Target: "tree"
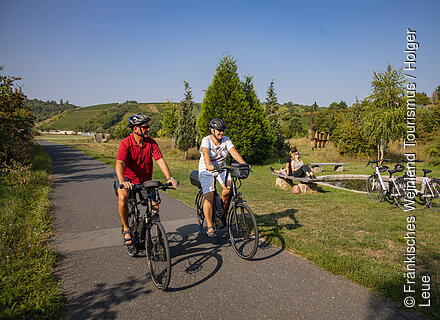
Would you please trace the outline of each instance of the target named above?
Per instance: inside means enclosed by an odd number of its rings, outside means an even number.
[[[271,80],[268,90],[266,92],[267,94],[265,106],[267,115],[268,115],[271,130],[275,138],[273,149],[274,154],[279,157],[283,156],[288,149],[289,149],[289,145],[285,141],[285,137],[279,119],[280,119],[279,108],[274,87],[274,82],[275,81]]]
[[[237,71],[237,61],[230,56],[226,56],[221,59],[217,68],[211,84],[206,91],[202,104],[201,112],[197,122],[200,135],[205,136],[210,133],[208,128],[210,120],[214,118],[220,118],[224,120],[227,126],[226,135],[231,138],[237,150],[248,163],[260,163],[267,159],[271,156],[273,139],[272,134],[269,129],[269,123],[264,111],[259,103],[252,84],[251,78],[247,77],[243,84],[240,80]]]
[[[385,72],[379,72],[373,71],[372,93],[368,98],[368,104],[365,109],[363,123],[363,128],[367,134],[368,139],[371,144],[377,145],[379,158],[383,160],[384,152],[384,148],[390,141],[394,141],[402,138],[405,132],[405,124],[404,120],[406,105],[406,101],[404,84],[405,82],[402,70],[393,70],[389,63]]]
[[[0,74],[0,165],[4,164],[9,165],[13,160],[18,162],[23,163],[29,160],[31,146],[33,142],[33,137],[32,132],[35,119],[30,108],[24,106],[24,102],[26,97],[22,92],[21,88],[15,86],[14,82],[22,79],[17,77],[5,76]],[[0,66],[0,72],[4,68]]]
[[[304,134],[307,132],[304,129],[303,125],[299,117],[295,117],[291,119],[289,123],[289,131],[287,137],[289,139],[294,137],[298,138],[304,136]]]
[[[415,98],[415,105],[422,106],[429,105],[431,102],[431,100],[424,92],[420,93],[417,92]]]
[[[440,84],[434,91],[432,94],[431,98],[431,102],[434,104],[438,104],[440,101]]]
[[[265,160],[271,158],[273,155],[273,151],[271,147],[275,141],[275,137],[270,129],[270,122],[263,107],[262,107],[254,89],[251,76],[245,76],[242,86],[245,94],[245,98],[248,103],[247,109],[245,109],[242,123],[241,123],[243,135],[238,137],[240,146],[252,161],[254,163],[261,163]]]
[[[184,82],[185,90],[185,98],[180,102],[178,112],[178,122],[175,134],[176,138],[175,144],[178,149],[184,151],[185,159],[187,158],[187,150],[195,146],[197,133],[196,126],[196,120],[193,114],[194,103],[193,100],[191,88],[188,82]]]
[[[168,136],[172,138],[172,148],[174,148],[174,133],[175,133],[178,121],[178,117],[177,104],[176,104],[169,100],[167,100],[167,102],[164,106],[164,111],[162,115],[163,118],[161,122],[163,130],[165,131]]]

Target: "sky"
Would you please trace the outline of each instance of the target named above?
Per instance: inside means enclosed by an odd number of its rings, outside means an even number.
[[[426,92],[429,97],[440,82],[440,42],[438,36],[440,29],[440,1],[293,1],[225,0],[221,1],[75,0],[0,0],[0,66],[5,66],[1,74],[23,78],[18,84],[29,99],[64,101],[80,106],[135,100],[139,102],[162,102],[168,99],[177,102],[184,98],[184,81],[190,82],[195,102],[202,102],[206,90],[211,83],[220,59],[228,54],[237,60],[239,76],[251,75],[259,99],[264,102],[269,85],[272,79],[279,103],[291,102],[301,104],[327,106],[333,102],[345,101],[349,105],[370,95],[373,71],[384,72],[388,63],[395,69],[403,68],[406,57],[407,27],[416,32],[416,41],[420,44],[416,54],[416,70],[411,72],[419,92]]]

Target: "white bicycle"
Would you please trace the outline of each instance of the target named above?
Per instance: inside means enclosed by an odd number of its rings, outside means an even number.
[[[405,181],[403,177],[393,177],[393,174],[404,171],[404,167],[401,163],[396,164],[394,170],[389,170],[389,166],[383,165],[383,162],[392,160],[388,159],[384,159],[382,160],[369,161],[366,166],[372,165],[371,166],[375,165],[375,172],[368,179],[366,185],[367,191],[369,196],[373,201],[380,202],[386,197],[400,208],[404,209],[405,189]],[[389,177],[388,184],[385,184],[381,174],[385,172],[388,171],[390,175]]]

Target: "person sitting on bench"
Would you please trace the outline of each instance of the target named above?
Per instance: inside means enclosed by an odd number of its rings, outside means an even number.
[[[285,168],[281,168],[280,170],[274,170],[271,166],[270,169],[271,171],[279,174],[283,174],[287,179],[287,176],[293,176],[298,178],[307,176],[310,179],[316,179],[312,171],[308,165],[304,165],[303,161],[299,158],[299,154],[296,147],[290,148],[290,155],[286,159],[286,164]]]

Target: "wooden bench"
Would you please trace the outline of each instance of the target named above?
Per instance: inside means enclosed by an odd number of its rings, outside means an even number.
[[[343,171],[338,169],[343,167],[342,166],[348,165],[345,163],[308,163],[309,166],[313,169],[320,168],[318,167],[325,166],[334,166],[334,171]]]
[[[294,181],[295,180],[301,183],[306,184],[310,184],[315,183],[320,181],[324,181],[324,179],[322,179],[319,177],[318,177],[315,179],[310,179],[306,177],[302,177],[288,176],[287,177],[282,174],[277,174],[279,173],[272,172],[272,174],[281,178]]]

